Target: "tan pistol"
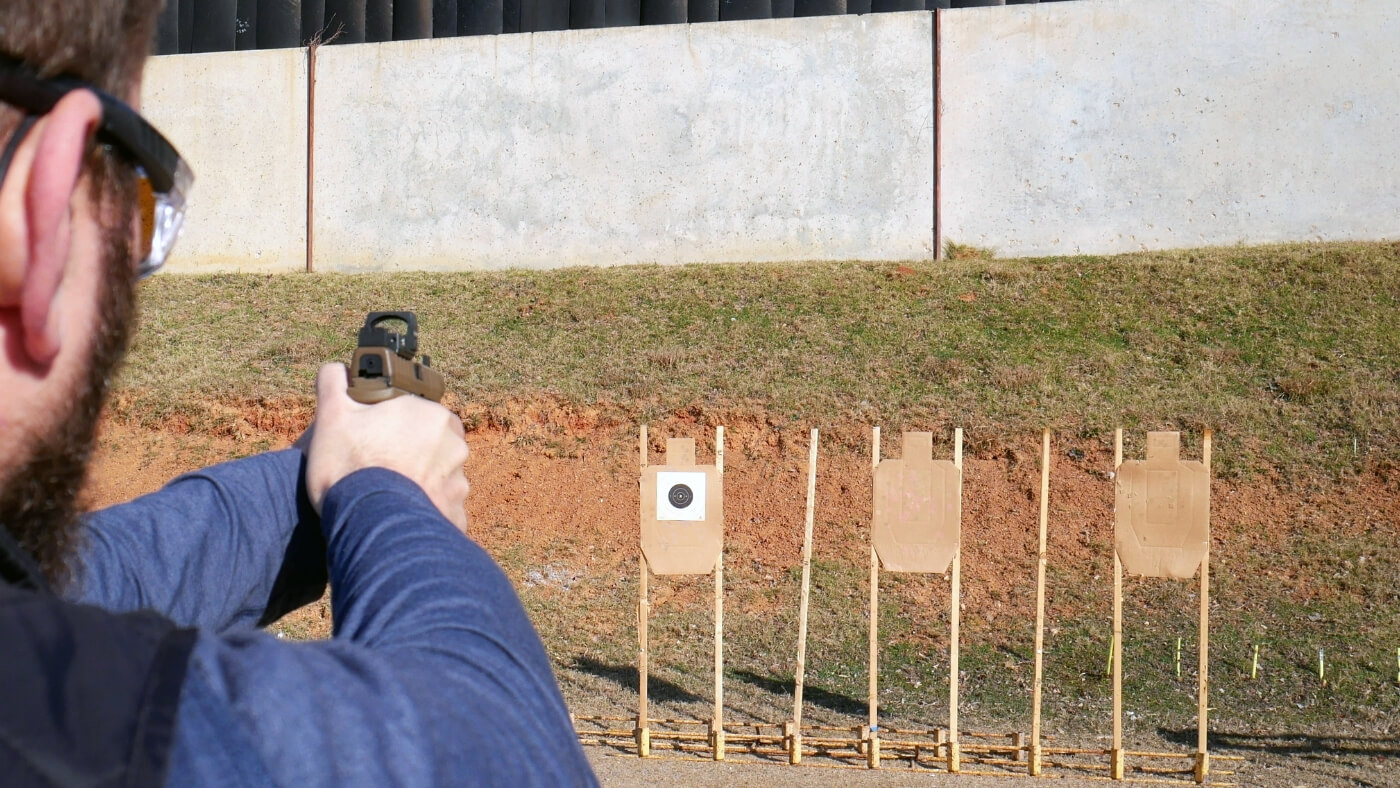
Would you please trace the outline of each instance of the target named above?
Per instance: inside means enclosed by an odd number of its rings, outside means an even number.
[[[417,321],[414,312],[399,311],[395,312],[371,312],[358,334],[358,343],[349,368],[349,395],[356,401],[367,404],[377,403],[405,394],[413,394],[435,402],[440,401],[445,392],[444,380],[438,372],[430,367],[430,357],[423,354],[421,362],[414,360],[417,353]],[[403,322],[407,329],[401,334],[383,327],[382,322]]]

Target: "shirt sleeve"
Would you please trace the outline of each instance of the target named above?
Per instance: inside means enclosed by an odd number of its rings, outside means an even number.
[[[302,480],[305,458],[301,450],[291,449],[228,462],[179,477],[161,490],[87,516],[73,583],[66,597],[119,612],[146,609],[158,611],[180,624],[216,631],[266,624],[322,595],[326,584],[325,548],[320,523],[307,498]]]
[[[256,631],[200,636],[182,697],[170,775],[170,784],[389,785],[593,785],[597,783],[583,755],[545,651],[508,579],[482,549],[453,528],[415,484],[390,470],[366,469],[345,478],[328,493],[323,508],[335,628],[332,641],[293,644]]]

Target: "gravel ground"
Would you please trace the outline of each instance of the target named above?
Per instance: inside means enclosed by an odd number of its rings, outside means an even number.
[[[719,762],[663,756],[642,759],[605,747],[589,746],[585,750],[603,786],[686,786],[690,788],[797,788],[805,786],[849,786],[853,788],[891,788],[895,786],[932,787],[958,785],[973,788],[1026,788],[1035,784],[1022,777],[993,777],[953,776],[925,770],[913,771],[905,764],[871,771],[860,767],[825,767],[814,765],[789,766],[784,764],[731,761]],[[1103,785],[1102,781],[1056,779],[1053,784],[1059,788],[1076,788]]]
[[[611,787],[654,786],[686,786],[723,788],[820,786],[861,788],[868,787],[910,786],[934,788],[957,785],[973,788],[1025,787],[1048,783],[1059,788],[1081,788],[1104,785],[1107,780],[1064,773],[1047,775],[1044,781],[1028,781],[1026,776],[949,775],[927,768],[912,769],[907,761],[892,761],[876,772],[857,766],[838,766],[814,760],[795,767],[778,761],[758,762],[737,752],[730,760],[718,763],[699,757],[660,752],[644,760],[623,749],[609,746],[585,746],[585,750],[602,784]],[[1333,742],[1307,737],[1279,737],[1252,741],[1249,746],[1224,746],[1214,754],[1244,756],[1245,762],[1214,761],[1216,768],[1236,770],[1235,775],[1217,775],[1211,784],[1246,786],[1253,788],[1335,788],[1363,786],[1390,788],[1400,787],[1400,741],[1384,738],[1338,746]],[[1189,781],[1171,781],[1170,785],[1191,786]]]

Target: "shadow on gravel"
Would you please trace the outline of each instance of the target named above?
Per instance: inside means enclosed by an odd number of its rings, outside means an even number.
[[[854,699],[844,695],[834,693],[809,685],[804,685],[803,699],[805,703],[811,703],[837,713],[857,716],[865,713],[869,710],[865,701]],[[770,693],[791,698],[795,691],[795,679],[782,680],[756,674],[746,670],[738,670],[731,673],[735,678]]]
[[[1209,746],[1212,751],[1266,752],[1277,755],[1295,755],[1310,754],[1327,755],[1400,756],[1400,741],[1393,737],[1377,737],[1331,736],[1294,733],[1262,734],[1241,734],[1212,731],[1209,735]],[[1165,740],[1191,747],[1196,745],[1198,731],[1194,728],[1174,730],[1159,728],[1158,733]]]
[[[607,664],[591,658],[585,657],[576,659],[571,666],[575,670],[609,680],[627,689],[635,691],[639,683],[637,667],[631,665],[625,666]],[[650,675],[648,683],[649,698],[654,701],[696,702],[706,700],[700,696],[689,692],[669,681]]]

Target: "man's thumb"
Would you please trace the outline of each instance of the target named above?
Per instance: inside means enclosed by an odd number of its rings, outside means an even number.
[[[347,368],[341,363],[330,363],[324,365],[319,369],[316,384],[316,390],[318,409],[323,409],[340,405],[347,400],[348,380]]]

